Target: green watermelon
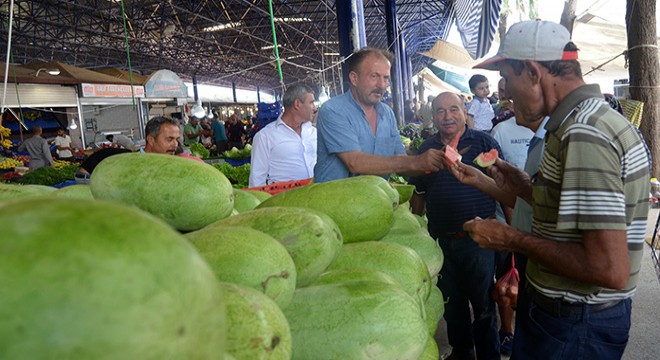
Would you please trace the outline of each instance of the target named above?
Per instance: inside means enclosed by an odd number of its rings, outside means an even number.
[[[383,272],[390,276],[409,294],[422,306],[429,294],[431,288],[430,277],[426,264],[416,252],[408,247],[397,244],[378,241],[369,241],[349,244],[344,244],[338,258],[329,266],[328,270],[341,269],[370,269]]]
[[[343,243],[341,232],[335,223],[328,215],[314,210],[294,207],[267,207],[246,212],[242,214],[224,219],[207,226],[207,230],[219,226],[240,226],[249,227],[263,232],[275,238],[286,248],[295,264],[297,276],[296,286],[301,287],[309,284],[321,274],[337,257]]]
[[[297,275],[294,263],[284,246],[272,237],[260,231],[246,227],[230,226],[215,226],[184,234],[207,261],[216,274],[220,281],[235,283],[250,287],[262,292],[274,300],[281,308],[285,308],[290,302],[295,288]]]
[[[58,189],[49,186],[39,185],[28,185],[8,184],[0,183],[0,201],[13,199],[17,198],[39,196],[49,196]]]
[[[313,286],[297,289],[291,304],[284,312],[290,325],[293,341],[293,360],[323,360],[328,359],[357,360],[367,359],[390,360],[417,360],[424,350],[429,335],[417,305],[413,298],[399,287],[380,282],[366,282],[337,284]]]
[[[74,184],[76,185],[67,186],[57,190],[52,193],[53,196],[62,197],[74,198],[87,199],[93,200],[94,198],[91,192],[90,186],[86,184]]]
[[[325,213],[331,217],[339,227],[345,243],[374,240],[382,238],[389,230],[393,222],[393,210],[398,201],[394,202],[393,197],[380,187],[374,184],[380,183],[371,179],[364,179],[360,180],[355,178],[336,180],[323,183],[316,183],[289,190],[275,195],[261,203],[257,208],[261,208],[277,206],[310,208]],[[386,180],[384,185],[389,186]]]
[[[256,190],[243,189],[241,190],[246,191],[255,196],[261,202],[262,202],[272,196],[272,195],[264,191]]]
[[[426,265],[430,276],[433,277],[439,273],[444,263],[444,255],[441,248],[433,238],[425,232],[419,229],[417,231],[411,232],[396,230],[390,232],[380,241],[406,246],[414,250],[422,259]]]
[[[227,342],[227,352],[237,359],[258,359],[287,360],[291,358],[291,352],[292,340],[288,322],[277,304],[271,299],[262,293],[251,288],[236,284],[221,282],[220,284],[226,305],[228,333]]]
[[[499,155],[497,149],[491,149],[490,151],[481,153],[473,160],[473,163],[483,168],[485,168],[491,166],[496,162]]]
[[[191,161],[183,157],[149,153],[125,153],[106,158],[96,167],[90,179],[90,185],[92,193],[96,199],[116,201],[135,206],[159,217],[177,229],[184,231],[193,231],[230,215],[234,206],[234,195],[231,183],[223,174],[212,166],[198,161]]]
[[[440,359],[439,349],[437,344],[434,338],[430,337],[427,343],[423,353],[419,358],[418,360],[436,360]]]
[[[238,213],[242,213],[247,211],[252,210],[262,202],[252,193],[238,189],[233,189],[234,195],[234,208]]]
[[[397,286],[401,286],[390,276],[383,272],[375,270],[363,268],[358,269],[353,268],[349,269],[340,269],[330,270],[324,273],[314,281],[313,285],[338,284],[350,282],[359,282],[372,281],[381,282]]]
[[[434,335],[438,327],[438,323],[441,319],[443,317],[445,308],[444,303],[444,298],[442,293],[440,289],[436,286],[432,286],[430,294],[425,303],[425,310],[426,314],[425,318],[428,328],[430,334]]]
[[[24,360],[43,359],[218,359],[225,351],[226,328],[224,303],[215,275],[187,240],[160,219],[132,207],[93,200],[42,197],[6,202],[0,206],[0,289],[0,359]]]
[[[404,184],[400,184],[390,183],[391,186],[398,192],[399,196],[399,205],[401,205],[407,202],[411,199],[414,192],[415,187],[414,185]]]

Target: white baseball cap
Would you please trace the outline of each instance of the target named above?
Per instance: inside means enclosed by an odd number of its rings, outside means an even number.
[[[480,68],[492,70],[498,70],[502,61],[507,59],[518,60],[549,61],[564,60],[578,60],[577,51],[564,51],[565,46],[571,41],[569,31],[563,26],[554,22],[537,20],[535,21],[525,21],[514,24],[510,27],[495,56],[476,65],[472,68]]]

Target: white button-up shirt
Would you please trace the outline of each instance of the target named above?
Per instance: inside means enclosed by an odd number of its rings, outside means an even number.
[[[262,186],[276,182],[306,179],[314,176],[313,170],[316,163],[317,153],[317,137],[316,128],[309,122],[302,123],[300,136],[279,118],[256,133],[252,145],[249,187]]]

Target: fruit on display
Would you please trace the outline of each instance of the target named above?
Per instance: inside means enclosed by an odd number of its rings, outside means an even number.
[[[430,294],[425,303],[425,309],[426,315],[425,319],[427,324],[430,335],[433,336],[436,332],[438,323],[444,314],[444,300],[443,295],[440,289],[436,286],[432,286]]]
[[[393,222],[393,200],[392,195],[387,193],[379,186],[370,181],[351,180],[350,178],[322,183],[314,183],[277,194],[262,202],[257,208],[262,208],[276,206],[291,206],[315,209],[330,216],[338,226],[343,236],[344,243],[375,240],[382,238],[389,230]],[[381,178],[388,186],[387,182]]]
[[[360,177],[282,189],[278,195],[249,190],[235,190],[215,167],[168,155],[138,154],[144,160],[122,154],[108,158],[96,168],[90,185],[73,185],[58,189],[44,186],[0,185],[0,289],[0,359],[60,359],[64,358],[161,359],[167,358],[200,359],[423,359],[437,356],[437,347],[432,337],[445,308],[441,292],[434,286],[443,261],[442,251],[430,237],[422,220],[411,213],[404,196],[381,177]],[[191,211],[215,212],[217,208],[228,208],[231,215],[186,229],[181,223],[190,224]],[[211,203],[192,197],[195,190],[213,198]]]
[[[212,229],[216,227],[235,226],[249,227],[264,232],[277,240],[285,247],[295,264],[297,277],[296,283],[298,287],[308,285],[318,277],[337,257],[343,243],[341,232],[332,219],[323,213],[308,209],[292,207],[269,207],[258,209],[224,219],[206,227],[206,229]]]
[[[0,170],[12,169],[18,167],[23,166],[23,162],[12,158],[3,158],[0,162]]]
[[[422,229],[419,223],[409,209],[400,206],[395,212],[395,218],[393,226],[381,241],[406,246],[414,250],[424,261],[431,277],[436,276],[440,271],[444,263],[444,256],[440,247],[437,243],[428,233],[425,229]]]
[[[255,196],[261,202],[265,201],[267,199],[272,196],[272,195],[264,191],[257,190],[243,189],[242,190],[247,192]]]
[[[349,268],[347,269],[336,269],[327,271],[314,281],[313,285],[339,284],[343,283],[372,281],[381,282],[395,286],[399,286],[396,280],[395,280],[389,275],[383,272],[371,269],[361,268]]]
[[[0,203],[0,228],[4,229],[0,241],[0,358],[16,360],[49,359],[217,359],[225,352],[226,327],[224,304],[216,278],[207,264],[184,238],[160,219],[132,207],[101,201],[42,197],[21,199]]]
[[[317,360],[334,359],[351,360],[355,359],[404,360],[417,360],[425,349],[429,334],[418,305],[413,298],[399,287],[380,282],[367,281],[313,286],[297,289],[291,304],[284,312],[291,330],[293,342],[293,360]]]
[[[363,175],[361,176],[356,176],[341,180],[347,183],[359,182],[369,184],[375,186],[379,188],[386,194],[390,197],[392,204],[392,208],[395,209],[397,208],[400,202],[399,192],[393,188],[393,186],[383,178],[378,176],[370,175]]]
[[[197,230],[213,222],[230,215],[234,206],[234,193],[230,182],[223,174],[207,164],[176,156],[148,153],[125,153],[106,158],[95,169],[89,181],[92,193],[96,199],[116,201],[135,206],[164,220],[178,230],[187,231]]]
[[[390,276],[410,295],[421,305],[425,302],[431,289],[430,277],[427,266],[418,254],[413,250],[405,246],[379,241],[370,241],[348,244],[344,244],[337,259],[329,266],[328,270],[341,269],[356,269],[365,268],[383,272]]]
[[[398,192],[399,196],[399,204],[402,204],[408,202],[412,197],[415,187],[414,185],[405,184],[391,183],[392,187]]]
[[[0,182],[0,201],[12,199],[21,197],[44,196],[52,193],[57,190],[51,186],[33,185],[5,184],[1,183]]]
[[[227,337],[227,352],[237,359],[253,359],[286,360],[291,359],[291,352],[292,340],[288,322],[278,305],[271,299],[259,291],[240,285],[224,282],[220,282],[224,301],[226,306],[228,332]]]
[[[234,189],[234,208],[238,213],[242,213],[253,209],[262,202],[256,196],[249,192],[242,190],[238,189]]]
[[[480,153],[473,161],[473,163],[483,168],[486,168],[493,165],[496,162],[499,155],[497,149],[492,149],[489,151]]]
[[[184,235],[207,261],[220,281],[236,283],[247,286],[262,292],[271,298],[282,308],[286,308],[290,302],[295,288],[297,275],[294,263],[285,247],[271,236],[260,231],[246,227],[230,226],[215,226],[188,233]]]
[[[58,189],[52,193],[53,196],[62,197],[73,198],[86,199],[93,200],[94,198],[91,192],[90,186],[86,184],[75,184]]]
[[[433,337],[430,337],[422,354],[419,358],[418,360],[438,360],[440,357],[438,345]]]

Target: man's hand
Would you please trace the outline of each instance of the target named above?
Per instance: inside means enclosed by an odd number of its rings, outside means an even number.
[[[418,169],[427,173],[436,172],[444,169],[444,152],[440,150],[434,149],[430,149],[415,157],[415,159],[418,163]]]
[[[531,199],[532,187],[529,175],[520,169],[509,163],[501,159],[497,159],[496,163],[488,168],[487,171],[491,178],[493,178],[498,187],[507,192],[521,197],[530,203],[531,203]]]
[[[481,247],[498,251],[515,251],[512,240],[515,236],[513,233],[517,231],[509,226],[500,222],[495,219],[488,219],[484,220],[478,217],[475,218],[475,219],[465,222],[462,228],[469,233],[471,238]]]
[[[445,166],[452,174],[457,180],[463,184],[471,186],[475,186],[480,183],[485,181],[486,175],[481,171],[472,166],[460,163],[455,166]]]

